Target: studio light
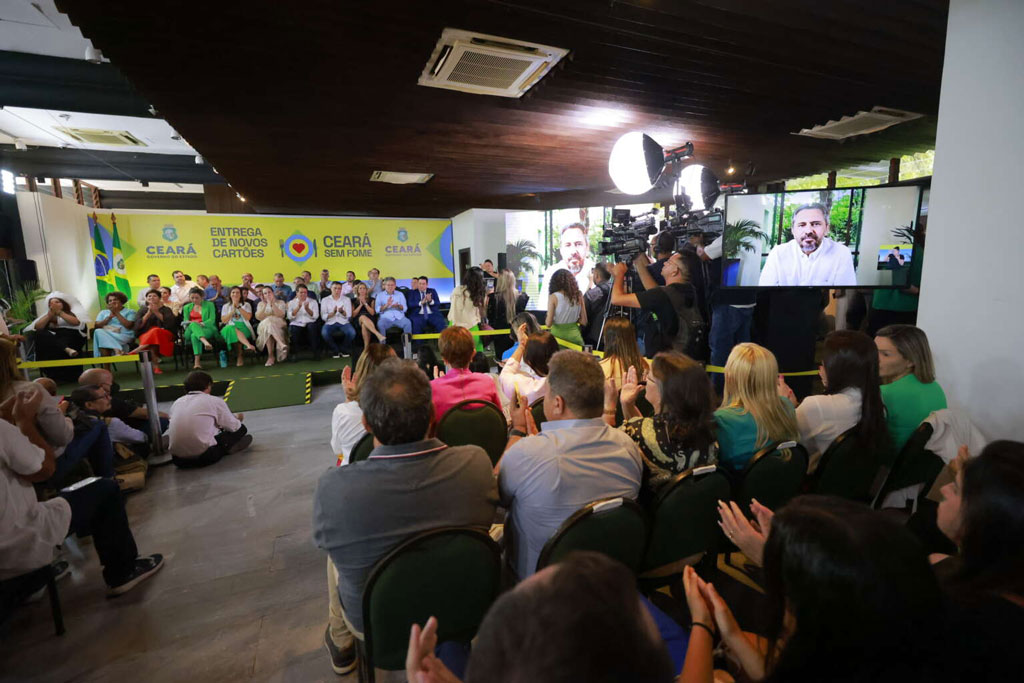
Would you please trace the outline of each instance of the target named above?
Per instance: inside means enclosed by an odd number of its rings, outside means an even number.
[[[664,167],[664,155],[662,147],[649,136],[637,131],[622,135],[613,147],[609,160],[609,173],[617,188],[624,193],[634,195],[644,194],[655,185]]]
[[[735,168],[731,159],[730,159],[728,163],[728,167],[727,167],[726,172],[729,176],[735,173]]]
[[[698,210],[706,210],[712,208],[720,193],[719,181],[711,170],[701,164],[690,164],[681,171],[674,190],[674,195],[678,198],[684,197],[684,204],[687,203],[690,208]]]
[[[2,192],[9,194],[15,194],[16,189],[15,176],[11,171],[5,169],[0,171],[0,185],[2,185]]]

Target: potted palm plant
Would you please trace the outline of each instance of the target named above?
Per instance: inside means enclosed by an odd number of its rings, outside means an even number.
[[[741,251],[754,252],[757,243],[767,241],[769,237],[757,222],[749,219],[744,219],[727,224],[723,233],[722,256],[724,260],[723,269],[723,285],[736,285],[739,279],[740,261]]]
[[[41,289],[36,282],[24,282],[14,291],[10,301],[3,302],[3,314],[10,324],[9,326],[12,333],[20,333],[29,322],[36,318],[35,305],[36,301],[47,294],[46,290]]]

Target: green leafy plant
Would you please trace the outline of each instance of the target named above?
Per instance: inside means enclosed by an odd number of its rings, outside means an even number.
[[[505,246],[507,267],[520,278],[525,272],[534,272],[534,263],[540,261],[541,254],[537,252],[536,244],[529,240],[519,240],[513,243],[509,243]]]
[[[768,240],[768,235],[760,229],[761,227],[757,222],[749,219],[744,219],[726,225],[723,237],[723,256],[727,259],[739,258],[741,251],[754,252],[755,248],[754,242],[759,240],[763,242]]]
[[[912,223],[891,230],[891,234],[899,244],[914,244],[915,238],[915,229]]]
[[[35,308],[35,302],[47,294],[47,290],[41,289],[36,282],[25,282],[18,288],[14,290],[9,309],[4,313],[8,320],[21,322],[12,322],[10,328],[12,333],[19,333],[36,317]]]

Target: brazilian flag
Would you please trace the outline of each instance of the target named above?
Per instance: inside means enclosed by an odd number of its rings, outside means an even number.
[[[100,302],[105,301],[106,295],[115,289],[112,279],[111,265],[102,240],[99,223],[95,214],[89,220],[93,235],[93,254],[98,293]]]
[[[126,271],[125,261],[122,250],[115,218],[114,214],[111,214],[112,230],[112,256],[111,271],[114,283],[114,288],[123,293],[131,300],[131,287],[127,278]]]

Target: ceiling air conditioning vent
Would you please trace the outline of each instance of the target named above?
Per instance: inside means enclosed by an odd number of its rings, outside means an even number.
[[[431,173],[412,173],[404,172],[374,171],[371,175],[370,182],[381,182],[395,184],[423,184],[427,182],[435,175]]]
[[[880,131],[891,126],[919,118],[924,115],[916,113],[876,106],[869,112],[861,111],[852,116],[845,116],[837,121],[830,121],[826,124],[803,130],[794,134],[823,139],[842,140],[856,136]]]
[[[147,145],[127,131],[119,131],[85,128],[63,127],[54,127],[57,131],[77,142],[83,143],[122,146],[128,146],[143,147]]]
[[[449,28],[445,28],[418,81],[419,85],[455,90],[468,93],[519,98],[570,52],[565,49]]]

